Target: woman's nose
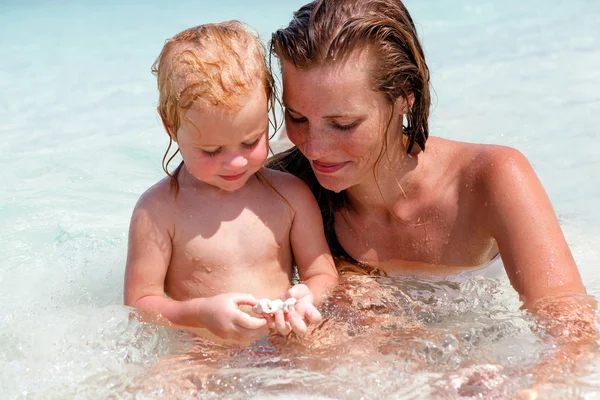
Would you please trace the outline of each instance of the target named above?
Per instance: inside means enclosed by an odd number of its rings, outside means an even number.
[[[329,137],[321,131],[310,128],[307,132],[303,145],[301,149],[303,153],[308,159],[315,160],[321,158],[329,152],[331,145],[331,141]]]

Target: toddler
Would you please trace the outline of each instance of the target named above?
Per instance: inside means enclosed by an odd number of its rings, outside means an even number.
[[[124,290],[125,304],[161,315],[175,325],[205,329],[222,338],[249,340],[263,333],[268,326],[284,334],[294,331],[302,335],[306,330],[306,325],[321,320],[317,308],[326,289],[337,283],[337,273],[324,236],[321,214],[312,193],[304,183],[292,175],[263,168],[268,153],[269,109],[274,110],[274,82],[265,61],[263,46],[258,38],[237,20],[187,29],[167,41],[152,69],[158,78],[159,102],[158,112],[171,141],[162,163],[167,176],[146,191],[137,202],[131,219]],[[274,315],[245,313],[239,305],[255,306],[260,298],[297,300],[291,312],[276,311]],[[176,142],[183,161],[173,172],[169,172],[167,158],[172,142]],[[297,265],[301,284],[291,287],[293,264]]]

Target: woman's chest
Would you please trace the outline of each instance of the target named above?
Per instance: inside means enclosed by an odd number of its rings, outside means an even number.
[[[335,219],[335,231],[341,245],[355,260],[375,267],[380,264],[391,262],[410,265],[417,263],[452,266],[474,266],[483,264],[493,256],[495,242],[485,231],[475,216],[457,207],[446,207],[427,210],[422,213],[422,217],[408,222],[390,217],[385,219],[353,217],[339,212]]]

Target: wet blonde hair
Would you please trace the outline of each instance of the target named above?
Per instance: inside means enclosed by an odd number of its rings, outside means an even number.
[[[152,73],[158,78],[159,102],[158,110],[169,136],[169,144],[162,160],[163,171],[171,178],[171,188],[177,194],[178,188],[177,174],[182,164],[171,173],[167,166],[180,150],[168,157],[173,141],[181,125],[181,116],[195,104],[199,106],[217,106],[234,113],[244,105],[239,100],[251,92],[258,82],[263,85],[272,116],[271,125],[275,127],[274,106],[276,97],[274,80],[266,63],[264,46],[256,33],[240,21],[228,21],[219,23],[201,25],[184,30],[167,40],[160,54],[152,66]]]

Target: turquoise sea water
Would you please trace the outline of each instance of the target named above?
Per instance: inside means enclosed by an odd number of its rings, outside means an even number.
[[[0,9],[0,255],[0,398],[102,398],[115,393],[125,398],[155,396],[130,383],[168,356],[176,353],[170,331],[141,326],[127,320],[128,310],[121,306],[127,230],[130,213],[139,195],[163,175],[160,162],[167,140],[155,112],[157,93],[150,67],[166,38],[191,25],[228,19],[240,19],[257,28],[264,37],[285,24],[301,1],[183,1],[172,3],[156,1],[64,1],[59,3],[3,0]],[[418,26],[431,70],[434,99],[431,134],[459,140],[503,144],[519,148],[529,158],[550,195],[589,292],[600,299],[600,280],[596,271],[600,254],[600,129],[595,117],[600,114],[600,2],[589,0],[560,1],[412,0],[406,2]],[[236,358],[204,377],[203,398],[224,393],[231,397],[294,396],[298,397],[415,398],[415,393],[432,396],[440,386],[451,397],[455,370],[482,363],[501,365],[505,371],[494,395],[507,397],[528,384],[526,373],[516,368],[536,363],[542,345],[528,332],[527,318],[519,312],[514,293],[505,282],[481,280],[456,287],[424,283],[405,286],[397,282],[382,282],[391,287],[397,285],[426,311],[414,314],[443,339],[395,338],[399,347],[410,342],[412,350],[395,357],[380,352],[363,363],[328,358],[325,363],[339,363],[335,370],[316,373],[288,354],[296,362],[266,370],[252,361],[248,366]],[[600,365],[596,356],[576,376],[555,381],[552,395],[572,394],[587,398],[600,395]],[[439,291],[451,293],[444,302],[431,306],[422,295]],[[400,360],[418,363],[415,354],[432,354],[424,367],[407,368]],[[474,292],[484,299],[478,304],[467,301]],[[470,342],[463,338],[466,331],[482,340]],[[285,385],[290,379],[300,384],[290,389]]]

